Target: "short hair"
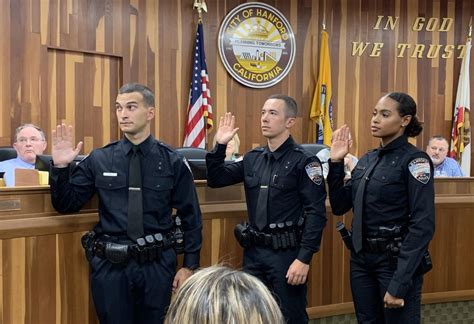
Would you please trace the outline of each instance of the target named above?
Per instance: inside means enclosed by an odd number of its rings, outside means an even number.
[[[289,118],[296,118],[297,116],[297,104],[295,100],[293,98],[286,95],[280,94],[273,94],[275,95],[271,95],[266,99],[278,99],[284,101],[286,108],[286,117]]]
[[[217,265],[200,270],[189,278],[178,291],[171,303],[165,319],[165,324],[178,323],[213,324],[229,323],[250,324],[280,324],[284,323],[283,315],[271,293],[265,285],[255,277],[244,272]]]
[[[29,123],[21,125],[20,126],[16,128],[14,142],[16,143],[18,140],[18,134],[24,129],[30,127],[36,129],[41,135],[42,140],[45,141],[46,139],[46,137],[44,131],[39,127],[33,124]]]
[[[433,140],[441,140],[446,142],[449,148],[449,143],[447,139],[444,136],[440,135],[435,135],[431,137],[428,142],[428,145],[430,145]]]
[[[400,116],[403,117],[409,115],[413,116],[412,117],[409,124],[405,127],[404,134],[410,137],[414,137],[419,135],[423,128],[422,123],[418,119],[416,115],[417,111],[417,107],[416,103],[413,98],[409,95],[405,93],[399,92],[392,92],[385,95],[398,103],[397,111],[398,110]]]
[[[144,85],[137,83],[130,83],[123,85],[119,90],[119,94],[130,93],[137,92],[141,94],[147,107],[155,107],[155,97],[151,89],[147,87]]]

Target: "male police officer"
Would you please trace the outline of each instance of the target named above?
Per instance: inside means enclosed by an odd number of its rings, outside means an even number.
[[[82,147],[82,142],[73,148],[71,126],[59,125],[53,132],[53,147],[52,152],[54,165],[51,169],[50,178],[52,203],[59,212],[76,212],[97,192],[99,199],[99,223],[84,241],[91,266],[91,289],[100,323],[162,323],[166,309],[169,304],[172,289],[179,287],[199,264],[199,253],[201,245],[201,215],[191,172],[177,153],[164,144],[154,139],[150,133],[150,122],[155,116],[155,100],[152,91],[143,85],[133,83],[124,85],[119,91],[116,102],[116,116],[125,138],[92,152],[74,168],[70,176],[68,167]],[[184,233],[184,265],[175,275],[176,263],[176,253],[171,246],[174,241],[172,211],[174,207],[182,221]]]
[[[325,206],[326,195],[321,165],[318,159],[296,144],[290,134],[290,129],[295,123],[297,109],[295,100],[285,95],[272,95],[266,101],[261,111],[261,132],[267,139],[267,146],[255,149],[247,153],[242,161],[224,165],[226,145],[237,132],[239,128],[234,128],[235,118],[229,112],[222,117],[216,135],[217,144],[214,150],[206,155],[209,187],[222,187],[244,181],[250,223],[249,227],[237,226],[236,235],[244,250],[244,270],[258,277],[272,289],[278,297],[283,314],[289,323],[306,323],[308,319],[306,311],[306,285],[310,262],[313,254],[319,249],[323,229],[326,223]]]

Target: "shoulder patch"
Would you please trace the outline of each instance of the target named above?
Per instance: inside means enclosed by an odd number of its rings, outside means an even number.
[[[427,158],[415,158],[409,163],[408,168],[411,175],[418,181],[424,184],[427,184],[430,179],[431,175],[430,164]]]
[[[316,161],[313,161],[305,166],[305,170],[309,178],[317,185],[321,185],[321,184],[323,180],[323,173],[322,168],[320,163]]]

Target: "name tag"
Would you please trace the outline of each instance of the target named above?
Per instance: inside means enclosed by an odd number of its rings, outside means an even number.
[[[113,172],[103,172],[103,176],[110,177],[116,177],[117,175],[117,173]]]

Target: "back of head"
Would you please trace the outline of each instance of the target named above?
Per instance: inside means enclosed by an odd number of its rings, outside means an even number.
[[[179,290],[172,301],[165,320],[166,324],[176,323],[215,324],[275,324],[284,323],[282,314],[272,295],[262,282],[250,275],[240,271],[221,266],[212,266],[199,271],[188,279]]]
[[[398,112],[401,117],[411,115],[412,117],[409,124],[405,128],[404,134],[410,137],[414,137],[420,134],[423,128],[416,115],[417,111],[417,107],[416,103],[413,98],[409,95],[405,93],[399,92],[392,92],[386,95],[386,96],[390,98],[398,103]]]

